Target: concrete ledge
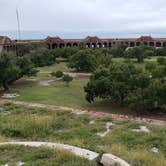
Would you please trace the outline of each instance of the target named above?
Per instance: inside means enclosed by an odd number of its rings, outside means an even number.
[[[21,145],[33,147],[42,147],[42,146],[50,148],[55,148],[63,150],[67,150],[78,156],[85,158],[89,160],[96,160],[99,155],[99,154],[86,149],[79,148],[74,146],[62,144],[56,143],[40,142],[3,142],[5,143],[0,143],[1,147],[3,145]]]
[[[85,158],[89,160],[94,160],[99,163],[103,165],[104,166],[130,166],[127,162],[111,154],[106,153],[100,156],[98,153],[85,149],[79,148],[78,147],[65,144],[54,143],[44,142],[2,142],[1,141],[0,146],[7,145],[20,145],[32,147],[41,147],[54,148],[62,150],[67,150],[78,156]]]

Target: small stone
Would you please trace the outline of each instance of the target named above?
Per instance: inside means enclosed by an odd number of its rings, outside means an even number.
[[[89,124],[95,124],[95,123],[94,119],[93,121],[90,121]]]
[[[159,153],[159,149],[155,147],[153,147],[152,149],[151,147],[151,152],[155,153]]]

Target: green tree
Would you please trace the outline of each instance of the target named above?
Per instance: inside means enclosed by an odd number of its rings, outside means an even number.
[[[81,50],[79,51],[71,57],[70,57],[68,66],[71,68],[75,68],[78,71],[83,71],[88,72],[93,71],[96,67],[95,58],[93,50],[87,49],[83,50]]]
[[[57,77],[57,78],[61,78],[63,76],[63,72],[61,71],[55,71],[57,72],[52,72],[51,75]]]
[[[37,72],[38,71],[34,69],[34,66],[32,62],[31,62],[29,57],[19,57],[12,53],[4,53],[0,54],[0,85],[4,87],[5,90],[9,90],[9,85],[16,81],[24,76],[31,76],[36,74]]]

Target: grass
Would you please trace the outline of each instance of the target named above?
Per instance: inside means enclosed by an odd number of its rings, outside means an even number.
[[[16,164],[20,161],[24,163],[25,163],[26,166],[38,165],[53,166],[60,166],[58,165],[65,166],[84,166],[84,164],[87,166],[96,166],[96,163],[92,161],[89,161],[85,159],[78,157],[67,151],[54,150],[45,148],[44,147],[40,148],[36,148],[21,146],[11,146],[7,145],[9,146],[0,146],[0,165],[6,165],[4,164],[14,165],[18,165]]]
[[[164,120],[166,119],[166,115],[158,114],[150,114],[152,113],[131,110],[127,108],[121,107],[117,105],[115,105],[109,101],[104,101],[96,100],[94,103],[90,104],[85,100],[84,86],[88,83],[88,78],[75,79],[70,85],[69,87],[65,86],[65,84],[61,82],[63,81],[58,81],[53,77],[50,76],[50,72],[59,70],[66,71],[71,70],[66,67],[66,62],[60,62],[62,63],[52,65],[52,66],[47,67],[39,68],[40,72],[38,73],[37,77],[27,78],[26,77],[19,80],[13,85],[13,91],[17,91],[20,95],[21,96],[15,99],[18,100],[30,102],[34,102],[48,104],[52,104],[77,108],[88,109],[99,111],[121,114],[128,114],[146,116],[152,118],[160,119]],[[39,85],[39,82],[44,80],[55,80],[55,82],[50,84],[52,85],[50,86],[43,86]],[[113,58],[113,60],[119,62],[123,62],[125,58]],[[149,59],[144,60],[147,61],[156,61],[158,57],[153,57]],[[136,64],[142,66],[145,65],[143,64],[145,63],[141,64]]]
[[[57,142],[69,144],[89,149],[100,153],[104,152],[108,152],[118,156],[126,160],[133,166],[152,166],[150,165],[159,166],[163,166],[166,162],[166,128],[157,126],[147,125],[146,126],[150,129],[151,133],[138,133],[131,130],[137,128],[141,125],[145,125],[139,123],[127,121],[121,121],[113,120],[109,117],[101,118],[94,118],[84,115],[75,115],[61,110],[57,111],[52,111],[45,109],[36,109],[15,106],[17,105],[6,104],[0,107],[3,107],[5,112],[0,112],[0,138],[2,138],[1,142],[5,141],[5,138],[8,141],[12,140],[19,141],[38,141]],[[105,126],[106,122],[111,122],[115,124],[115,125],[111,127],[111,132],[104,137],[101,137],[96,134],[99,132],[103,132],[106,130]],[[150,149],[154,147],[159,148],[159,153],[157,154],[151,152]],[[96,122],[93,124],[89,124],[92,120]],[[16,148],[15,152],[20,150]],[[0,148],[0,157],[2,152]],[[8,111],[8,114],[4,113]],[[49,160],[51,164],[51,159]],[[48,156],[51,158],[51,155]]]

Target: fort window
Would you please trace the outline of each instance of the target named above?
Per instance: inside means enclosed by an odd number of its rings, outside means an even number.
[[[163,45],[163,47],[166,47],[166,42],[164,42]]]
[[[97,45],[98,48],[101,48],[102,46],[101,42],[100,44],[99,42]]]
[[[52,49],[54,49],[58,47],[59,46],[55,43],[53,44],[52,45]]]
[[[86,43],[86,47],[89,48],[90,48],[90,43]]]
[[[92,48],[96,48],[96,43],[92,43]]]
[[[138,42],[137,41],[136,46],[140,46],[140,44],[142,43]]]
[[[66,47],[65,46],[65,44],[64,43],[60,43],[59,47],[62,48]]]
[[[103,43],[103,47],[106,48],[107,47],[107,43],[105,43],[107,42]]]
[[[146,46],[149,44],[146,42],[142,43]]]
[[[78,43],[73,43],[73,47],[78,47]]]
[[[156,47],[161,47],[161,42],[156,42]]]
[[[111,48],[112,47],[112,43],[109,43],[109,47]]]
[[[134,47],[135,45],[135,43],[134,42],[130,42],[130,47]]]
[[[71,43],[67,43],[66,46],[66,47],[70,48],[72,46]]]
[[[149,45],[152,47],[154,47],[154,42],[150,42]]]

